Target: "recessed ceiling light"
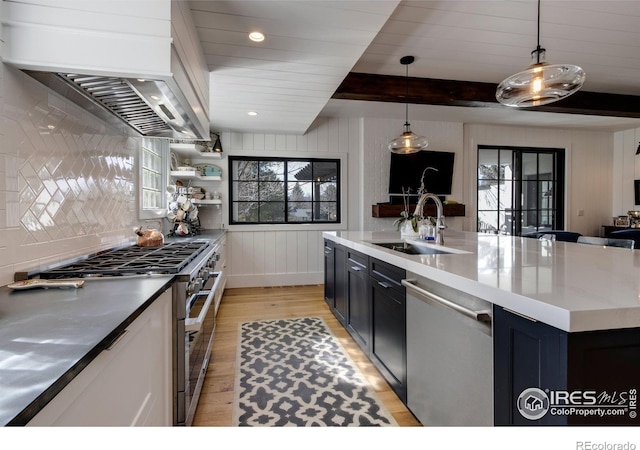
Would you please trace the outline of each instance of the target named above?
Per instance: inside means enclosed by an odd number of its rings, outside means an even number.
[[[253,111],[249,111],[247,114],[251,116],[257,116],[258,114],[257,112]]]
[[[265,36],[263,33],[256,31],[252,32],[249,35],[250,40],[254,41],[255,42],[260,42],[264,41],[265,37]]]

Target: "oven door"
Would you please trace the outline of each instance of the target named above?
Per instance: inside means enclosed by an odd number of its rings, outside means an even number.
[[[208,364],[215,327],[215,317],[216,309],[214,304],[216,291],[219,284],[219,277],[213,273],[203,289],[191,296],[188,303],[185,321],[185,341],[186,353],[185,357],[187,364],[185,376],[186,384],[185,388],[186,426],[191,425],[195,412],[200,392]]]

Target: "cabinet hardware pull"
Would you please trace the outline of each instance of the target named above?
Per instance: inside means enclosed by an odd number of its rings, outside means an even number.
[[[378,281],[378,284],[382,287],[386,289],[388,289],[392,286],[385,282],[382,282]]]
[[[352,270],[358,272],[362,271],[360,270],[362,269],[356,266],[352,266],[351,269]]]
[[[402,285],[411,290],[428,299],[458,312],[479,322],[491,322],[491,314],[487,311],[475,311],[439,296],[420,287],[413,283],[413,280],[403,279],[401,281]]]
[[[126,329],[120,332],[109,344],[105,349],[105,350],[109,351],[113,349],[122,339],[126,334],[129,331]]]

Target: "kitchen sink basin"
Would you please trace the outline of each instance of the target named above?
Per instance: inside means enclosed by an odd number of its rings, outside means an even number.
[[[389,249],[408,254],[416,255],[420,254],[424,255],[447,254],[453,254],[458,253],[437,248],[430,245],[419,245],[402,241],[400,242],[378,243],[372,243],[375,245],[381,246]]]

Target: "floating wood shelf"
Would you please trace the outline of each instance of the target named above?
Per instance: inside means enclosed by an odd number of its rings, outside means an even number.
[[[372,217],[378,218],[387,217],[400,217],[400,213],[405,207],[401,204],[379,203],[372,206]],[[465,204],[445,204],[443,207],[445,216],[465,216]],[[427,203],[424,208],[424,214],[428,216],[436,216],[436,205],[432,203]],[[409,211],[413,212],[416,206],[414,203],[409,206]]]

